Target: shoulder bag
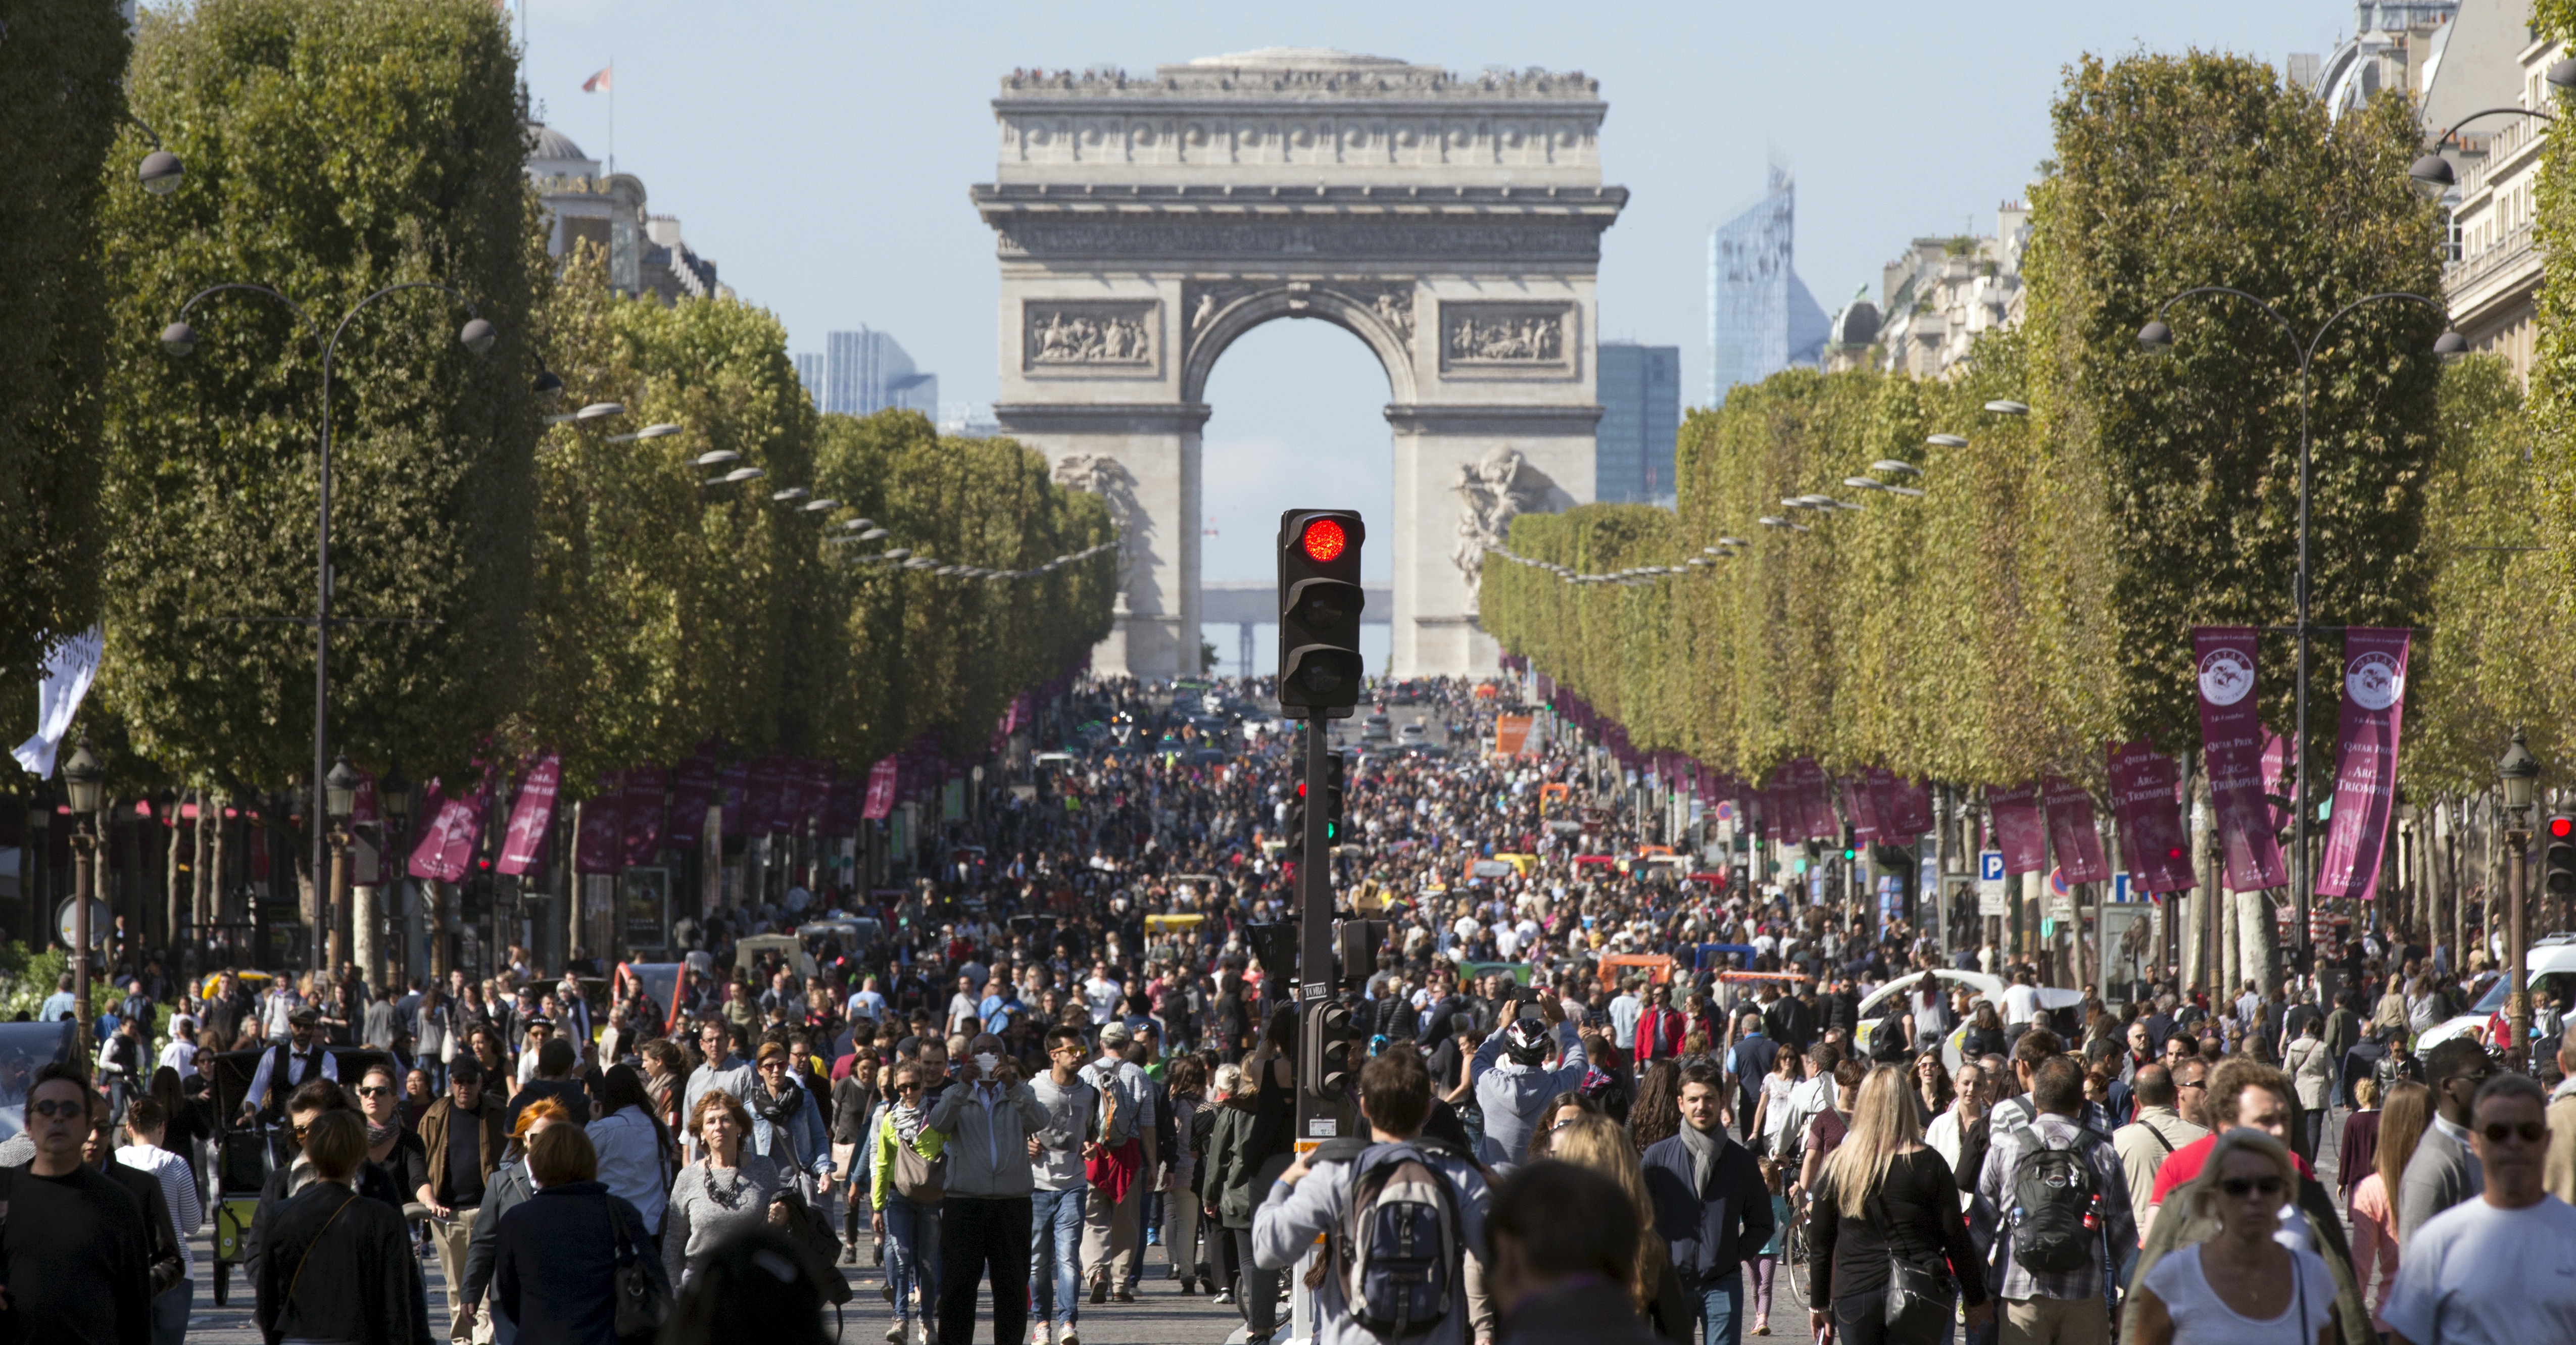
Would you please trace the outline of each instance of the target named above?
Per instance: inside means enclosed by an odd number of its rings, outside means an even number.
[[[1882,1190],[1871,1198],[1889,1242],[1888,1279],[1883,1308],[1884,1339],[1895,1345],[1931,1345],[1942,1340],[1952,1323],[1953,1299],[1947,1279],[1908,1259],[1898,1245],[1899,1229],[1885,1203]]]
[[[660,1329],[672,1309],[670,1285],[653,1277],[642,1257],[638,1256],[612,1200],[607,1204],[616,1250],[613,1331],[622,1340],[648,1336]]]

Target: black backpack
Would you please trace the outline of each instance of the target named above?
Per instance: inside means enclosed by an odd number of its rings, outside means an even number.
[[[2091,1137],[2080,1128],[2070,1148],[2051,1147],[2034,1126],[2026,1124],[2018,1128],[2020,1151],[2013,1168],[2008,1219],[2013,1260],[2024,1270],[2037,1273],[2063,1273],[2081,1269],[2096,1260],[2095,1243],[2100,1231],[2098,1179],[2086,1152]]]
[[[1458,1195],[1423,1147],[1408,1142],[1370,1146],[1353,1164],[1349,1202],[1342,1226],[1329,1238],[1333,1273],[1340,1279],[1351,1320],[1381,1340],[1402,1340],[1429,1334],[1463,1304],[1463,1286],[1457,1280],[1463,1243],[1459,1232]]]

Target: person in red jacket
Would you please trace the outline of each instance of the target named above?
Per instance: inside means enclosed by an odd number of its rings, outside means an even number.
[[[1659,1059],[1677,1058],[1680,1054],[1687,1025],[1684,1016],[1670,1005],[1670,986],[1657,984],[1649,991],[1649,1006],[1640,1013],[1633,1043],[1633,1060],[1640,1065]]]

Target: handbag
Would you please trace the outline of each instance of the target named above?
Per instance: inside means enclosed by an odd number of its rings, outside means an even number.
[[[653,1276],[643,1258],[638,1256],[613,1203],[607,1204],[616,1248],[613,1332],[622,1340],[646,1336],[659,1330],[673,1309],[669,1283]]]
[[[1879,1224],[1889,1237],[1888,1278],[1882,1316],[1886,1339],[1899,1345],[1929,1345],[1942,1339],[1952,1323],[1953,1300],[1948,1280],[1907,1259],[1896,1246],[1898,1227],[1886,1207],[1882,1195],[1874,1195],[1871,1202],[1877,1206]]]

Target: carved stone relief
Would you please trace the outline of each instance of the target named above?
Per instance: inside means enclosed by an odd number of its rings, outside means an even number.
[[[1030,300],[1024,303],[1024,368],[1031,371],[1126,373],[1151,370],[1157,365],[1158,305],[1155,301],[1106,302]]]
[[[1117,532],[1119,564],[1117,589],[1122,599],[1129,592],[1136,561],[1144,546],[1145,514],[1137,496],[1137,478],[1117,459],[1107,455],[1075,452],[1058,459],[1051,474],[1056,485],[1097,495],[1103,499]]]
[[[1513,448],[1499,447],[1478,462],[1460,463],[1453,489],[1462,503],[1450,559],[1469,584],[1469,612],[1475,612],[1485,548],[1505,544],[1512,520],[1521,513],[1558,511],[1574,503],[1566,492]]]
[[[1299,256],[1377,258],[1396,257],[1487,258],[1521,267],[1540,261],[1598,264],[1601,227],[1589,222],[1540,219],[1460,223],[1421,221],[1282,222],[1205,220],[1095,222],[1018,219],[998,227],[999,252],[1006,257],[1086,256],[1223,257]]]
[[[1185,341],[1190,350],[1211,330],[1218,315],[1241,300],[1266,293],[1285,292],[1290,315],[1312,315],[1317,296],[1330,296],[1345,305],[1370,314],[1392,334],[1399,345],[1409,352],[1414,336],[1414,284],[1410,281],[1328,280],[1229,280],[1187,283],[1184,287]]]
[[[1573,372],[1577,335],[1573,328],[1574,310],[1571,304],[1507,302],[1446,302],[1441,305],[1441,357],[1443,370],[1560,373]]]

